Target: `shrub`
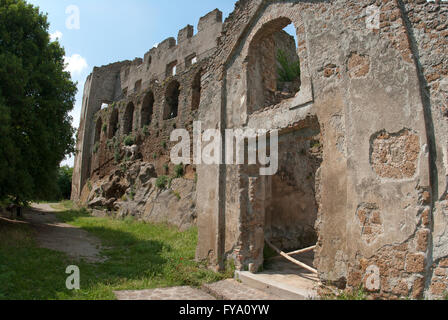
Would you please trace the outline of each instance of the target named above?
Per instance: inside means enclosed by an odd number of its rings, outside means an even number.
[[[98,152],[99,148],[99,144],[100,143],[96,142],[93,148],[93,153],[96,154]]]
[[[117,148],[114,153],[114,157],[115,163],[119,163],[121,159],[121,155],[119,150]]]
[[[181,197],[179,192],[176,191],[172,193],[175,195],[178,200],[181,200]]]
[[[301,73],[301,71],[300,60],[290,62],[284,51],[279,49],[277,55],[277,60],[280,65],[278,69],[279,81],[282,82],[291,82],[297,79],[300,79]]]
[[[176,165],[174,169],[174,177],[176,178],[180,178],[184,176],[184,168],[182,164],[178,164],[180,165]]]
[[[161,145],[163,149],[167,149],[167,145],[166,141],[162,141]]]
[[[123,142],[125,146],[131,146],[135,144],[135,137],[131,135],[125,137]]]
[[[163,168],[167,174],[169,172],[169,168],[168,164],[164,164],[163,167]]]
[[[107,132],[107,128],[108,128],[107,124],[104,124],[102,128],[102,130],[105,134]]]
[[[143,128],[143,133],[145,136],[149,136],[150,133],[149,128],[146,124]]]
[[[156,181],[156,187],[159,189],[163,190],[167,188],[169,181],[169,180],[168,176],[160,176]]]
[[[131,200],[132,202],[134,199],[136,194],[135,187],[133,186],[131,186],[130,190],[129,197]]]

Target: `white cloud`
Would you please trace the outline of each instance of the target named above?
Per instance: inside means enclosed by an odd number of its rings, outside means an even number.
[[[84,70],[88,68],[88,66],[87,62],[81,55],[77,54],[73,54],[72,56],[68,57],[66,55],[65,60],[66,66],[65,70],[71,73],[73,77],[76,75],[81,75],[81,74]]]
[[[57,40],[60,40],[63,36],[62,32],[58,31],[53,32],[55,33],[50,34],[50,41],[53,42]]]

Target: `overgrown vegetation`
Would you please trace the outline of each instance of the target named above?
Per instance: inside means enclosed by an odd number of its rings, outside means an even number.
[[[280,66],[278,69],[278,76],[279,76],[278,80],[281,82],[292,82],[301,78],[301,71],[300,60],[294,61],[290,61],[287,56],[284,50],[279,49],[277,53],[277,60]]]
[[[130,146],[134,145],[136,140],[135,136],[131,135],[129,135],[124,138],[123,142],[125,146]]]
[[[363,287],[359,287],[358,289],[351,291],[353,292],[344,291],[340,291],[336,294],[329,294],[322,296],[323,300],[338,300],[359,301],[368,300],[368,295],[364,288]]]
[[[167,188],[169,183],[169,177],[167,176],[161,176],[157,178],[156,183],[156,187],[161,190],[163,190]]]
[[[177,178],[182,178],[184,175],[184,168],[183,164],[179,164],[174,167],[174,177]]]
[[[150,134],[149,128],[146,124],[143,128],[143,130],[142,130],[144,135],[147,136],[151,135]]]
[[[130,219],[118,220],[91,217],[83,210],[68,210],[58,214],[61,221],[81,228],[101,239],[104,249],[101,253],[109,259],[104,264],[90,264],[83,261],[76,261],[61,253],[37,247],[30,225],[0,221],[0,299],[21,299],[29,300],[68,299],[95,300],[116,299],[112,291],[123,290],[137,290],[176,286],[199,286],[205,283],[213,282],[232,277],[231,270],[224,274],[214,273],[201,264],[194,261],[197,241],[197,230],[194,228],[184,232],[162,225],[147,224]],[[65,286],[66,278],[65,270],[68,265],[78,265],[81,273],[81,291],[68,291]]]
[[[96,154],[98,152],[100,144],[99,146],[99,142],[96,142],[94,145],[93,149],[93,153]]]
[[[72,188],[72,184],[73,168],[72,168],[68,166],[63,166],[59,168],[57,181],[58,189],[58,198],[55,200],[61,200],[65,199],[66,200],[70,199],[71,195]]]
[[[73,108],[77,89],[71,78],[70,73],[65,71],[64,50],[57,41],[50,42],[48,17],[40,12],[38,8],[21,0],[1,0],[0,5],[0,145],[0,199],[13,199],[16,204],[25,204],[30,201],[50,197],[57,192],[57,177],[59,165],[66,155],[74,152],[74,130],[69,113]]]

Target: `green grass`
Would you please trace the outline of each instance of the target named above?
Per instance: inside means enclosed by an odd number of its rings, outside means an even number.
[[[232,276],[231,271],[226,274],[215,273],[194,261],[197,238],[197,229],[181,232],[167,226],[141,223],[132,219],[118,220],[91,217],[84,211],[68,210],[57,214],[61,221],[80,227],[101,239],[105,249],[101,253],[109,258],[104,264],[97,264],[75,261],[61,253],[38,248],[35,243],[33,230],[27,225],[0,220],[0,299],[84,299],[89,300],[114,299],[113,290],[136,290],[185,285],[196,286],[221,280]],[[76,265],[80,268],[81,278],[81,291],[70,291],[65,288],[65,281],[68,276],[65,272],[68,265]],[[68,201],[65,207],[73,205]]]
[[[365,290],[361,287],[351,292],[345,291],[341,291],[337,294],[330,294],[323,296],[323,300],[336,300],[361,301],[368,300],[368,295]]]

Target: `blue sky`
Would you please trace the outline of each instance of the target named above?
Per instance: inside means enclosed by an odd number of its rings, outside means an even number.
[[[196,0],[192,1],[176,0],[157,1],[153,0],[51,0],[27,0],[32,4],[39,7],[41,12],[47,13],[50,24],[50,32],[54,37],[58,37],[61,44],[65,49],[68,68],[72,75],[73,80],[78,82],[77,102],[72,113],[74,127],[78,128],[81,111],[81,105],[83,88],[86,77],[90,74],[94,66],[102,66],[113,62],[141,57],[156,44],[169,37],[177,37],[177,32],[188,24],[192,24],[196,28],[200,17],[217,8],[223,12],[225,19],[234,8],[235,0]],[[79,10],[79,30],[77,26],[76,11],[70,10],[75,5]],[[75,159],[71,158],[66,160],[64,164],[73,165]]]

